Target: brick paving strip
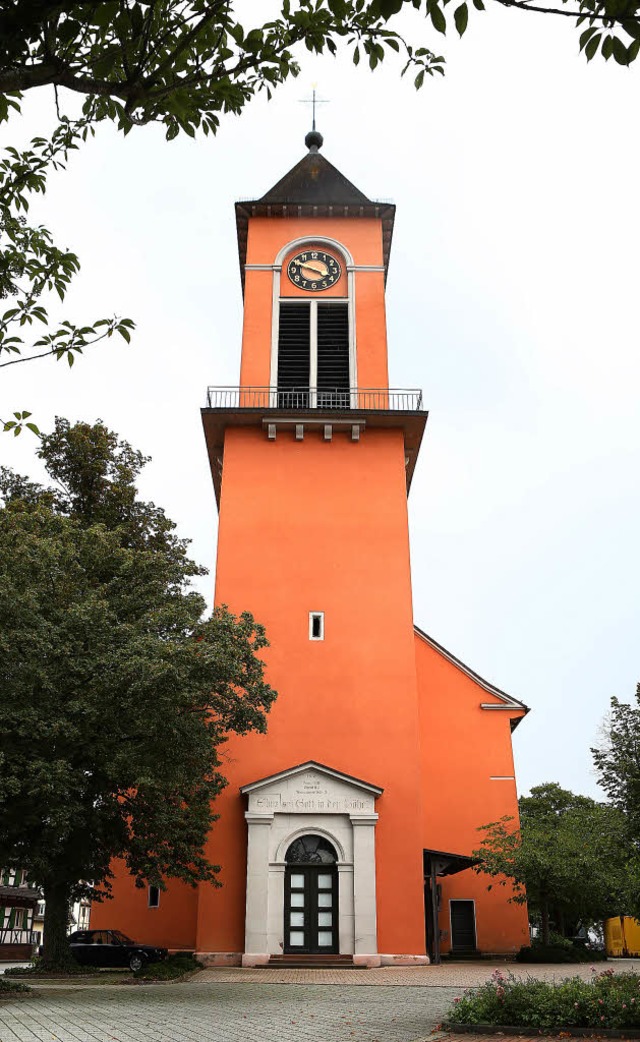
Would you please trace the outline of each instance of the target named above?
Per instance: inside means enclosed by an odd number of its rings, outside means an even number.
[[[435,1031],[458,994],[487,980],[495,966],[491,962],[419,968],[392,968],[376,970],[205,970],[186,982],[106,987],[96,984],[60,985],[35,985],[32,999],[0,1001],[0,1042],[321,1042],[435,1042],[439,1039],[456,1042],[487,1042],[487,1036],[445,1034]],[[590,966],[508,967],[501,963],[499,968],[545,979],[556,979],[575,974],[590,976]],[[613,965],[617,971],[640,968],[637,962]],[[512,1042],[520,1036],[501,1035],[500,1042]]]

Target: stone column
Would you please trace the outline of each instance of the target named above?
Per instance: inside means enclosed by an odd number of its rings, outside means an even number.
[[[353,827],[354,900],[355,954],[377,954],[376,885],[375,846],[375,825],[378,818],[377,814],[349,816]]]
[[[282,954],[284,949],[284,905],[285,873],[286,867],[285,863],[271,863],[268,868],[268,934],[266,951],[270,954]]]
[[[339,920],[339,954],[354,954],[354,879],[353,866],[349,864],[338,864],[338,898]]]
[[[268,903],[269,847],[270,829],[275,815],[246,812],[245,817],[248,827],[245,935],[245,950],[243,956],[243,965],[255,965],[268,962]]]

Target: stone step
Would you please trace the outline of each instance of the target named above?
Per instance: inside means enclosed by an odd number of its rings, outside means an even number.
[[[333,954],[323,955],[319,954],[299,955],[291,953],[290,954],[276,955],[270,957],[267,968],[279,969],[288,968],[314,968],[318,969],[325,968],[358,969],[354,966],[352,956]]]

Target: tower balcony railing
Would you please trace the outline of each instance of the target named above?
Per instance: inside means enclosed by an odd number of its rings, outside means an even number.
[[[252,409],[307,410],[311,409],[344,411],[349,410],[414,412],[423,411],[422,391],[418,389],[374,388],[326,388],[298,387],[214,386],[207,388],[207,407],[211,409]]]

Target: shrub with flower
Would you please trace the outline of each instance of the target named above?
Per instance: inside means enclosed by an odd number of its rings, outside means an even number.
[[[459,1024],[488,1024],[559,1031],[575,1027],[640,1028],[640,1004],[637,999],[640,983],[640,973],[616,973],[610,969],[598,974],[594,971],[590,981],[574,976],[555,983],[550,983],[532,978],[522,978],[496,970],[481,988],[467,990],[461,998],[456,1000],[446,1019],[451,1026]]]

